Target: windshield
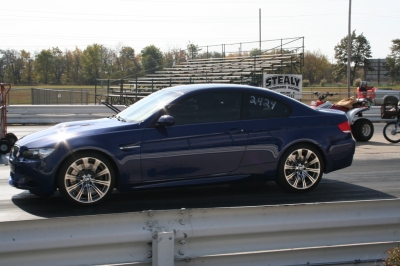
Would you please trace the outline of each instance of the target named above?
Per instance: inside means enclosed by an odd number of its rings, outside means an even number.
[[[178,92],[165,90],[161,90],[146,97],[132,105],[128,108],[118,114],[117,117],[129,122],[139,122],[143,121],[148,118],[157,111],[161,109],[166,105],[178,97],[183,94]]]

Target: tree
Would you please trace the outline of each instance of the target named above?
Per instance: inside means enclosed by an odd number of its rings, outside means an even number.
[[[119,54],[115,59],[115,64],[118,72],[114,73],[113,77],[118,78],[132,77],[140,72],[141,68],[139,62],[139,61],[135,54],[135,50],[131,47],[123,47],[119,49]]]
[[[262,54],[261,50],[258,48],[254,48],[250,50],[250,56],[257,56]]]
[[[55,49],[53,46],[52,51],[52,68],[53,76],[55,84],[61,84],[61,80],[62,76],[64,73],[66,64],[66,60],[64,56],[62,51],[57,47]]]
[[[186,61],[185,56],[185,51],[184,51],[179,48],[173,48],[164,53],[164,67],[170,68],[174,66],[175,65],[179,65],[182,61]]]
[[[394,39],[396,40],[392,40],[391,52],[386,58],[386,68],[388,69],[390,77],[391,77],[393,81],[399,81],[400,79],[400,39]]]
[[[159,48],[155,47],[153,44],[142,49],[141,54],[141,62],[146,74],[152,74],[156,73],[154,72],[163,69],[163,60],[164,58],[162,53]]]
[[[24,70],[21,75],[21,82],[29,85],[33,84],[34,76],[33,70],[34,72],[33,64],[33,60],[30,53],[24,50],[21,50],[20,56],[23,62],[24,68]]]
[[[49,49],[45,50],[43,49],[40,53],[36,55],[36,57],[34,65],[38,78],[39,81],[45,84],[47,84],[50,82],[52,69],[53,65],[53,60],[52,62],[53,56],[52,51]]]
[[[309,52],[311,51],[306,51],[304,55],[304,65],[302,70],[303,72],[303,79],[308,79],[310,82],[310,84],[315,84],[315,83],[320,81],[320,80],[328,78],[329,73],[331,68],[331,65],[328,60],[326,56],[324,55],[319,51]]]
[[[82,61],[83,53],[80,49],[76,47],[74,51],[72,53],[72,79],[74,83],[75,84],[79,84],[83,83],[83,70]]]
[[[98,44],[88,45],[87,48],[83,51],[82,60],[82,67],[84,71],[84,76],[86,80],[89,84],[95,84],[96,80],[103,77],[103,46]]]
[[[21,83],[21,79],[22,73],[24,69],[24,63],[21,57],[19,52],[15,50],[1,50],[0,53],[3,54],[0,64],[2,69],[0,75],[4,81],[5,82],[18,84]]]
[[[80,84],[84,83],[83,76],[82,62],[83,53],[80,49],[76,47],[74,51],[69,51],[68,49],[65,53],[65,74],[66,78],[63,81],[69,84]]]
[[[0,58],[0,83],[5,83],[5,71],[4,71],[6,66],[5,59],[4,60],[4,55],[3,53],[5,52],[2,50],[0,50],[0,54],[3,54]]]
[[[357,36],[354,29],[351,36],[351,56],[350,60],[351,64],[350,75],[350,81],[352,85],[357,71],[365,67],[368,67],[368,63],[367,59],[372,57],[371,52],[371,47],[368,40],[366,38],[362,33]],[[348,37],[346,36],[341,40],[339,44],[335,46],[335,58],[337,62],[335,71],[336,77],[343,75],[347,72],[348,46]]]
[[[199,46],[194,44],[189,41],[188,45],[187,46],[187,55],[188,59],[187,57],[188,61],[189,59],[193,59],[197,58],[199,54],[202,49],[200,48],[199,47]]]

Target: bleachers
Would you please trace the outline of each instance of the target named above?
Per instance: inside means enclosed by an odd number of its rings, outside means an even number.
[[[166,68],[161,71],[157,71],[153,74],[148,74],[144,77],[128,80],[128,83],[122,79],[120,83],[113,86],[109,86],[106,93],[96,94],[96,101],[106,101],[112,104],[123,104],[128,105],[148,95],[157,90],[172,86],[197,83],[219,83],[242,84],[249,84],[258,74],[258,77],[265,72],[270,73],[279,73],[283,68],[295,66],[300,64],[300,54],[292,53],[294,54],[273,54],[254,56],[242,56],[218,58],[196,59],[191,59],[186,62],[175,65],[170,68]]]
[[[144,77],[138,78],[134,80],[129,80],[129,84],[134,84],[135,88],[140,89],[159,89],[164,87],[194,83],[234,83],[239,84],[248,83],[254,75],[260,75],[264,72],[270,72],[277,71],[285,67],[289,67],[293,64],[299,63],[299,54],[294,53],[292,54],[272,54],[253,56],[241,56],[218,58],[196,59],[191,59],[184,63],[175,65],[170,68],[166,68],[161,71],[157,71],[153,74],[148,74]]]

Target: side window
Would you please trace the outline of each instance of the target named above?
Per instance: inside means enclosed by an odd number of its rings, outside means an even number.
[[[192,96],[170,106],[168,106],[166,110],[168,114],[174,117],[176,125],[193,124],[239,120],[240,118],[240,114],[241,94],[233,92],[214,92],[212,93],[204,93]]]
[[[252,94],[244,93],[242,97],[242,120],[259,119],[285,117],[289,116],[291,112],[291,108],[285,104],[276,100],[272,98],[267,97],[263,95]]]

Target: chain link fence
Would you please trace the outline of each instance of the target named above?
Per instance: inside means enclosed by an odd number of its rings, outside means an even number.
[[[33,105],[48,104],[58,105],[59,104],[71,104],[69,105],[78,104],[89,104],[89,92],[83,89],[79,90],[76,89],[72,90],[59,90],[49,89],[31,88],[32,103]]]

